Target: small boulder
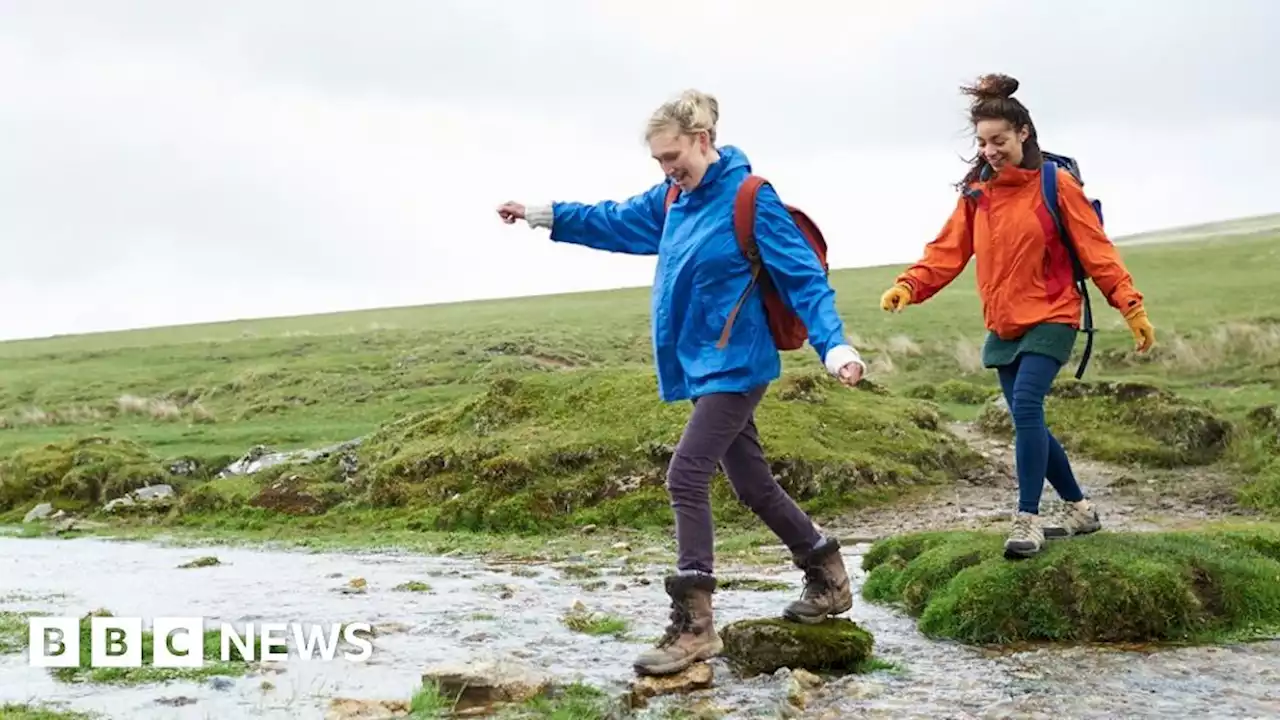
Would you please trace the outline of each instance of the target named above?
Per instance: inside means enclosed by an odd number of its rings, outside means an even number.
[[[646,707],[649,699],[660,695],[681,694],[709,688],[713,685],[714,673],[711,665],[705,662],[700,662],[692,665],[679,673],[662,676],[639,676],[632,682],[626,698],[627,704],[633,709],[640,709]]]
[[[48,518],[53,514],[53,506],[49,503],[40,503],[33,508],[23,517],[23,524],[34,522]]]
[[[553,685],[550,675],[538,668],[508,659],[486,659],[463,663],[444,663],[429,667],[422,673],[423,684],[437,684],[442,696],[458,699],[454,710],[458,712],[480,708],[489,708],[499,704],[523,703],[547,692]]]
[[[138,489],[133,492],[134,499],[144,503],[160,503],[172,501],[175,495],[175,492],[172,486],[167,484],[158,484],[156,485],[149,485]]]
[[[409,717],[410,703],[402,700],[371,700],[344,698],[334,698],[330,703],[325,715],[325,720],[388,720],[392,718]]]
[[[728,625],[720,633],[724,646],[723,655],[737,671],[746,676],[772,673],[782,668],[816,671],[854,671],[871,656],[874,642],[871,634],[847,618],[832,618],[813,626],[772,618],[739,621]]]

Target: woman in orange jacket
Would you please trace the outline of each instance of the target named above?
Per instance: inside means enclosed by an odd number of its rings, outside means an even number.
[[[977,258],[977,282],[988,336],[982,352],[984,367],[995,368],[1014,423],[1019,502],[1005,546],[1006,558],[1026,558],[1040,551],[1046,537],[1064,537],[1097,531],[1101,525],[1097,511],[1081,490],[1062,447],[1045,426],[1044,399],[1058,370],[1069,360],[1078,331],[1082,299],[1074,289],[1071,259],[1042,197],[1041,172],[1043,158],[1030,114],[1020,101],[1012,97],[1019,82],[1005,75],[988,75],[963,91],[974,98],[969,112],[980,151],[959,187],[963,192],[940,234],[926,246],[922,259],[899,276],[880,301],[884,310],[898,312],[907,305],[922,303],[953,281],[973,257]],[[1154,342],[1154,333],[1139,293],[1078,181],[1066,170],[1058,169],[1059,215],[1086,272],[1114,308],[1121,312],[1136,338],[1138,352],[1146,352]],[[1041,495],[1046,478],[1065,504],[1054,522],[1042,524],[1039,517]]]

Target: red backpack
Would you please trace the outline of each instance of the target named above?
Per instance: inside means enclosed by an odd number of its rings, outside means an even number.
[[[757,192],[767,180],[752,174],[743,182],[734,200],[734,226],[739,248],[752,265],[751,281],[732,309],[716,346],[722,350],[727,344],[732,326],[741,307],[757,282],[761,285],[766,316],[776,347],[782,350],[794,350],[802,348],[808,337],[808,330],[795,311],[789,307],[773,285],[767,272],[761,273],[762,265],[753,233]],[[788,205],[784,205],[818,259],[825,273],[829,272],[827,260],[827,245],[819,228],[802,210]],[[669,208],[680,192],[679,185],[672,184],[665,195],[665,210]]]

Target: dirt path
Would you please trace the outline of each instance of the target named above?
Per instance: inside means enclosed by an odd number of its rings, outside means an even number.
[[[1190,528],[1207,521],[1251,517],[1251,513],[1237,506],[1229,491],[1230,480],[1213,470],[1198,468],[1163,470],[1124,467],[1071,455],[1073,470],[1084,488],[1098,506],[1106,530],[1149,531]],[[824,527],[850,540],[868,541],[899,533],[945,529],[1003,529],[1017,503],[1017,492],[1013,443],[985,436],[971,423],[953,423],[947,428],[992,462],[991,471],[982,477],[931,490],[910,501],[854,512]],[[1042,503],[1042,515],[1052,511],[1058,497],[1046,482]]]

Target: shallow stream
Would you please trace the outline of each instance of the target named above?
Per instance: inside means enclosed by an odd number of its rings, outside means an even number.
[[[630,659],[661,631],[668,611],[660,582],[664,568],[624,565],[620,552],[579,560],[599,572],[598,577],[567,577],[562,564],[494,564],[481,560],[401,554],[318,553],[207,546],[192,548],[82,538],[69,540],[0,538],[0,610],[79,616],[100,608],[125,617],[203,616],[210,622],[370,622],[379,628],[373,658],[367,663],[294,659],[252,675],[134,687],[60,683],[44,669],[29,667],[25,653],[0,655],[0,702],[54,701],[111,718],[324,718],[331,698],[408,699],[420,685],[423,668],[437,662],[511,655],[547,670],[564,682],[579,680],[619,694],[631,678]],[[877,655],[897,669],[834,680],[811,694],[804,710],[792,709],[791,717],[1049,718],[1158,717],[1237,718],[1280,717],[1280,641],[1237,646],[1144,652],[1089,648],[1057,648],[998,653],[926,640],[907,617],[859,600],[850,615],[875,635]],[[787,681],[777,676],[739,682],[718,666],[716,688],[695,695],[724,710],[726,718],[778,717],[787,695]],[[729,590],[717,595],[717,623],[774,614],[796,594],[792,591]],[[576,599],[591,609],[624,616],[632,622],[630,641],[580,634],[565,627],[560,620]],[[799,572],[780,565],[773,576],[760,569],[724,568],[723,577],[754,577],[798,583]],[[855,585],[861,585],[860,557],[865,545],[845,550]],[[208,554],[219,558],[222,565],[185,570],[177,566]],[[406,592],[393,589],[411,580],[430,584],[431,592]],[[354,577],[368,582],[363,594],[340,591]]]

